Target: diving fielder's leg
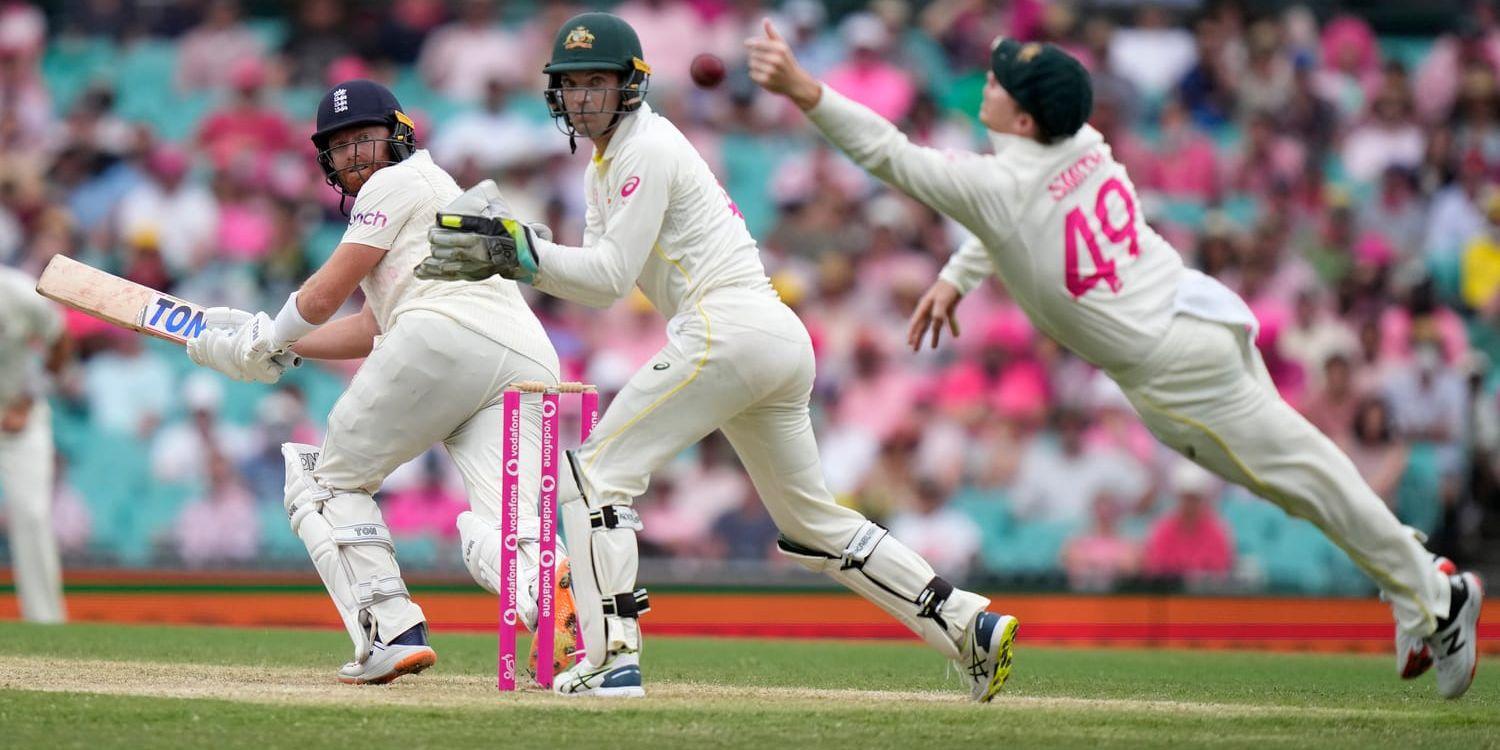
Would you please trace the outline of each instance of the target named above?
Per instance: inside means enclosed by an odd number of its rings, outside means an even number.
[[[33,405],[25,427],[15,434],[0,433],[0,493],[8,507],[13,570],[22,617],[28,621],[42,623],[62,623],[66,618],[62,591],[60,556],[51,520],[54,462],[50,409],[44,399],[37,399]]]
[[[1161,345],[1141,365],[1115,376],[1150,430],[1167,445],[1215,473],[1277,504],[1289,515],[1312,522],[1378,584],[1395,611],[1399,631],[1415,642],[1445,632],[1456,623],[1450,618],[1450,604],[1459,603],[1460,614],[1477,622],[1479,592],[1470,597],[1464,578],[1442,574],[1411,529],[1402,525],[1360,475],[1350,459],[1333,443],[1280,398],[1249,338],[1229,327],[1187,316],[1176,317]],[[1439,656],[1439,690],[1444,694],[1468,688],[1474,656],[1470,653],[1465,667],[1446,681]]]

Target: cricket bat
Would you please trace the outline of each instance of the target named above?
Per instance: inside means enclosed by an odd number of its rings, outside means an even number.
[[[205,329],[205,308],[92,267],[62,255],[57,255],[51,259],[38,280],[36,292],[66,306],[115,325],[182,345]]]

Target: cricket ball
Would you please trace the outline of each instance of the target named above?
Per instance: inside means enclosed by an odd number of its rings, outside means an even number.
[[[717,86],[726,77],[726,68],[723,60],[712,54],[704,53],[698,55],[691,61],[690,70],[691,77],[695,84],[702,88],[711,88]]]

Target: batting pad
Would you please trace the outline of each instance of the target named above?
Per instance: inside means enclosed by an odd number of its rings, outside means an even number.
[[[285,505],[292,530],[303,542],[354,643],[354,660],[361,663],[368,657],[375,639],[387,640],[426,620],[420,608],[411,601],[394,556],[394,546],[377,504],[364,492],[335,492],[317,485],[311,474],[317,463],[319,448],[303,444],[284,443],[281,449],[286,466]]]

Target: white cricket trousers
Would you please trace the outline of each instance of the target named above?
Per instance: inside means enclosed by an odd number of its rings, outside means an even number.
[[[838,555],[865,520],[857,511],[838,505],[826,485],[808,407],[816,369],[809,336],[794,312],[762,291],[718,289],[668,322],[669,343],[633,375],[627,386],[611,401],[588,441],[574,454],[590,486],[590,506],[627,504],[646,492],[653,471],[715,430],[721,429],[744,466],[772,519],[783,534],[802,545]]]
[[[441,441],[462,476],[472,510],[487,522],[499,524],[501,501],[502,451],[504,434],[502,392],[509,383],[528,380],[558,382],[558,362],[538,363],[440,314],[414,310],[400,315],[390,331],[377,338],[374,348],[331,411],[319,462],[313,474],[319,485],[335,491],[374,494],[392,471]],[[534,499],[519,505],[520,519],[535,518],[540,468],[541,396],[523,393],[519,497]],[[420,608],[406,596],[377,602],[373,606],[386,640],[425,619]],[[382,520],[344,517],[335,499],[323,509],[334,526]],[[379,547],[349,547],[345,554],[373,556],[366,563],[372,570],[384,562]]]
[[[44,399],[36,399],[26,425],[20,432],[12,434],[0,432],[0,495],[8,506],[9,528],[13,572],[23,618],[31,622],[60,623],[66,619],[62,589],[60,556],[52,522],[52,503],[54,484],[54,450],[52,438],[50,409]]]
[[[1170,447],[1223,478],[1240,485],[1281,507],[1289,515],[1312,522],[1378,584],[1392,604],[1400,629],[1418,636],[1430,635],[1449,607],[1450,585],[1410,529],[1402,525],[1360,475],[1349,457],[1279,396],[1247,332],[1191,316],[1177,316],[1159,345],[1142,363],[1112,374],[1153,434]]]

